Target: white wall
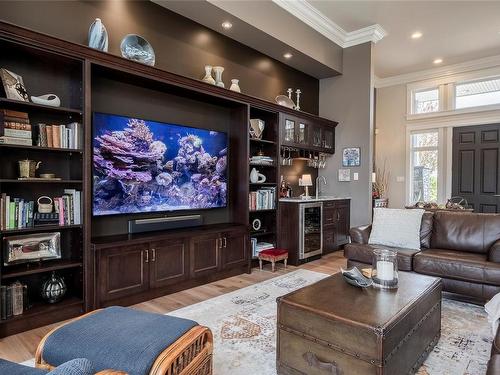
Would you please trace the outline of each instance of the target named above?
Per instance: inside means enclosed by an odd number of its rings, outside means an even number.
[[[391,172],[388,187],[389,206],[393,208],[400,208],[404,207],[405,201],[405,181],[397,182],[397,178],[401,177],[405,178],[406,168],[406,85],[398,85],[376,89],[376,110],[375,127],[376,131],[375,140],[375,163],[378,168],[382,169],[384,162],[386,163],[386,170]]]

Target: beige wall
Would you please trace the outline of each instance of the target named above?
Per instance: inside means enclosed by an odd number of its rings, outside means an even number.
[[[386,170],[390,172],[390,177],[388,191],[389,205],[393,208],[402,208],[405,203],[405,187],[406,151],[406,85],[398,85],[389,87],[380,88],[376,90],[376,111],[375,126],[377,133],[375,136],[375,161],[376,167],[383,168],[384,162],[386,163]],[[397,177],[403,177],[402,181],[398,182]]]
[[[373,82],[372,43],[366,43],[361,45],[345,48],[343,55],[343,75],[331,78],[320,80],[320,95],[319,112],[321,116],[334,119],[339,122],[336,131],[336,153],[328,159],[327,168],[320,170],[320,174],[328,178],[328,184],[325,190],[328,195],[345,196],[351,197],[351,226],[363,225],[371,222],[372,205],[371,200],[371,176],[373,161]],[[361,147],[361,167],[351,167],[351,182],[338,182],[338,171],[342,166],[342,151],[343,147]],[[359,181],[353,180],[353,173],[359,173]]]

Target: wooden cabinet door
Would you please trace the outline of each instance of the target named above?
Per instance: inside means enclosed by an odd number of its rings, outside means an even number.
[[[180,282],[188,278],[189,271],[188,262],[188,247],[184,239],[179,239],[177,240],[152,242],[150,245],[150,258],[149,262],[150,268],[150,288],[156,288],[165,286]]]
[[[297,120],[295,117],[284,114],[281,114],[280,119],[280,131],[281,143],[287,145],[294,145],[296,137],[296,132],[298,125]]]
[[[239,231],[226,232],[222,233],[221,237],[222,243],[221,253],[222,255],[222,267],[225,269],[244,265],[248,264],[249,258],[249,254],[248,237],[245,231],[237,230]]]
[[[318,149],[323,147],[323,127],[318,125],[312,125],[310,128],[310,134],[309,141],[310,139],[310,144],[313,148]]]
[[[135,245],[100,249],[98,253],[98,265],[97,274],[99,301],[103,302],[119,298],[146,291],[149,287],[149,280],[148,276],[149,270],[148,264],[149,260],[148,243]]]
[[[191,268],[190,272],[192,277],[197,277],[209,274],[214,273],[220,269],[220,252],[222,244],[219,233],[198,236],[191,238],[190,245],[190,262]]]
[[[336,229],[335,226],[328,226],[323,228],[323,254],[327,254],[337,250],[337,246],[335,236]]]
[[[350,206],[349,201],[339,201],[335,208],[336,213],[335,214],[337,219],[336,228],[335,238],[337,246],[341,246],[348,243],[349,241],[350,217]]]
[[[323,140],[322,145],[324,152],[330,153],[334,153],[335,151],[335,130],[330,128],[325,127],[322,132],[322,136]]]

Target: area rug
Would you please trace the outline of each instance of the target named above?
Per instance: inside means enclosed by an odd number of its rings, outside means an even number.
[[[276,318],[276,298],[292,291],[321,280],[329,275],[306,270],[298,270],[293,272],[217,297],[171,312],[170,315],[192,319],[210,328],[214,335],[214,375],[276,375],[275,364]],[[491,331],[483,308],[469,304],[443,299],[442,337],[419,371],[417,375],[485,375],[492,340]]]

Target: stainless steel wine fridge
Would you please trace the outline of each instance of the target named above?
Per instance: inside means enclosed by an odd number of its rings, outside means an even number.
[[[299,259],[305,259],[317,255],[322,254],[323,243],[322,222],[323,215],[322,214],[322,202],[316,202],[314,203],[306,203],[300,204],[299,215],[299,242]]]

